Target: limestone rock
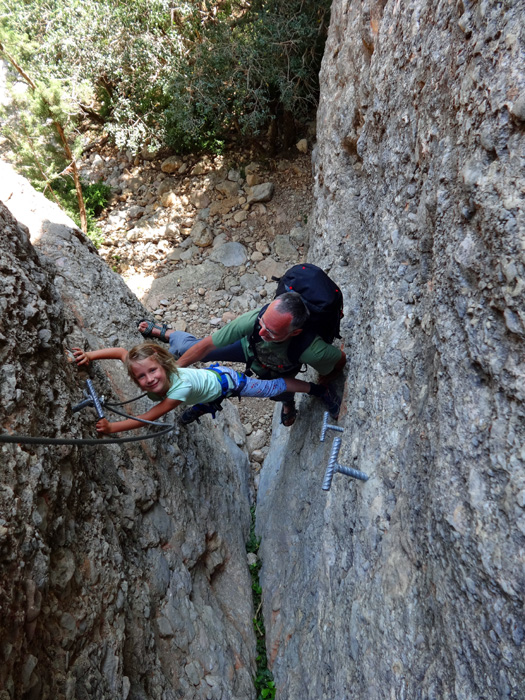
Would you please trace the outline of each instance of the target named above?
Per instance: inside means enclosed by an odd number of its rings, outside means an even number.
[[[217,215],[224,216],[229,213],[232,209],[238,205],[238,197],[228,197],[221,200],[217,200],[211,203],[210,208],[210,216],[215,216]]]
[[[273,183],[267,182],[260,184],[256,185],[250,188],[247,199],[247,204],[252,204],[260,202],[267,202],[271,200],[273,196],[274,191],[274,187]]]
[[[246,178],[246,184],[250,187],[252,187],[261,184],[261,177],[259,174],[255,173],[247,173]]]
[[[229,198],[237,196],[239,191],[239,187],[238,183],[233,181],[227,180],[223,180],[215,185],[216,190],[225,196]]]
[[[297,250],[295,246],[291,243],[289,236],[285,235],[277,235],[274,240],[274,247],[276,256],[280,259],[286,260],[295,258],[297,255]]]
[[[178,156],[172,156],[163,161],[161,165],[162,172],[171,174],[172,173],[178,172],[183,163],[182,159]]]
[[[216,262],[220,263],[226,267],[238,266],[242,265],[246,262],[247,258],[246,248],[241,244],[237,242],[228,242],[213,249],[210,255],[210,259]]]
[[[222,287],[223,266],[210,260],[206,260],[199,265],[175,271],[155,280],[152,284],[149,291],[145,297],[145,302],[150,306],[155,307],[160,299],[165,297],[171,298],[181,290],[194,289],[204,286],[209,290],[216,290]]]
[[[297,142],[296,147],[299,152],[303,153],[307,153],[308,151],[308,143],[307,139],[302,139]]]
[[[175,431],[159,440],[90,447],[3,444],[0,463],[2,520],[0,529],[2,610],[0,635],[3,640],[0,684],[6,697],[143,698],[157,696],[204,700],[211,695],[239,700],[254,699],[255,643],[252,624],[251,581],[246,562],[245,540],[249,533],[248,460],[241,448],[245,432],[234,410],[228,405],[216,421]],[[112,272],[88,241],[62,212],[11,171],[0,164],[0,195],[28,226],[18,226],[10,212],[0,203],[0,253],[4,266],[2,285],[2,321],[10,330],[3,336],[0,375],[0,424],[14,433],[78,438],[95,435],[92,408],[73,414],[69,408],[80,400],[88,375],[100,392],[120,400],[138,395],[122,365],[116,361],[94,362],[87,372],[70,365],[64,350],[72,345],[93,349],[110,346],[130,347],[142,341],[135,322],[147,313],[118,275]],[[153,405],[148,399],[140,399],[133,410],[140,414]],[[170,297],[163,293],[158,300],[162,310]],[[207,267],[206,288],[212,275]]]
[[[194,225],[191,230],[191,237],[193,241],[197,246],[202,248],[210,246],[213,242],[213,235],[206,223],[201,221],[197,221]]]
[[[298,400],[299,418],[290,430],[279,425],[276,413],[270,451],[261,471],[257,515],[268,654],[279,698],[381,700],[387,697],[501,700],[521,696],[525,677],[522,549],[525,386],[524,296],[516,280],[524,278],[523,218],[515,197],[523,198],[523,128],[520,101],[525,82],[518,58],[523,47],[524,0],[492,8],[490,3],[430,5],[416,0],[407,12],[395,3],[351,3],[335,0],[320,78],[321,88],[314,159],[316,204],[311,216],[309,260],[328,270],[343,290],[345,302],[342,335],[348,360],[339,463],[369,474],[366,483],[337,472],[328,492],[321,489],[335,434],[318,441],[324,411],[320,402],[305,396]],[[328,664],[326,673],[319,674],[319,661]]]
[[[281,277],[285,272],[288,266],[284,263],[278,262],[271,257],[267,257],[262,261],[256,264],[256,268],[259,274],[265,277],[269,280],[274,276],[277,277]]]

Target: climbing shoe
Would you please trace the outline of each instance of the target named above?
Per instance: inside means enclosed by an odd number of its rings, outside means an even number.
[[[289,401],[282,402],[280,418],[281,423],[286,427],[291,427],[295,422],[297,416],[297,412],[294,400]]]
[[[341,405],[341,399],[338,397],[333,388],[327,386],[324,392],[321,397],[320,397],[329,413],[330,417],[336,420],[338,419]]]
[[[200,423],[199,418],[204,415],[210,413],[214,419],[217,411],[222,411],[222,407],[219,401],[215,401],[210,403],[197,404],[186,409],[179,418],[179,422],[184,425],[188,425],[195,421]]]

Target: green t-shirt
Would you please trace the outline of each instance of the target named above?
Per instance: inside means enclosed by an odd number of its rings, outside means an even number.
[[[221,348],[240,340],[246,359],[250,358],[253,354],[249,348],[249,338],[253,331],[260,308],[243,314],[211,335],[214,347]],[[329,374],[342,357],[341,350],[335,346],[327,344],[320,336],[316,336],[312,342],[299,358],[300,363],[307,364],[313,368],[321,375]],[[292,339],[277,343],[262,341],[257,344],[257,352],[262,361],[273,366],[283,365],[282,373],[286,375],[286,365],[290,364],[287,358],[287,350]],[[258,376],[264,376],[266,372],[259,362],[255,359],[250,367]],[[277,376],[280,372],[272,372]]]
[[[161,397],[150,392],[147,394],[150,399],[157,401],[167,398],[180,401],[186,404],[191,405],[213,401],[222,395],[222,391],[220,381],[216,373],[205,369],[187,368],[179,368],[177,372],[170,375],[170,387],[165,397]]]

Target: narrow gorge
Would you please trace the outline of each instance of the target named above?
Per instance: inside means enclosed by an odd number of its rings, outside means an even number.
[[[521,700],[525,695],[525,470],[525,2],[383,0],[358,3],[334,0],[322,71],[313,165],[315,206],[308,219],[308,260],[326,269],[344,291],[345,307],[341,340],[348,358],[339,433],[329,430],[321,443],[322,406],[301,398],[299,419],[290,430],[281,426],[275,413],[270,449],[261,470],[256,507],[267,654],[278,700]],[[234,402],[214,420],[174,429],[168,438],[104,446],[0,445],[0,700],[115,700],[255,700],[256,649],[251,581],[246,552],[253,492],[245,433]],[[135,321],[149,313],[69,219],[18,176],[2,167],[0,258],[0,421],[2,432],[76,438],[93,434],[94,413],[71,413],[89,376],[103,393],[123,401],[138,393],[118,363],[100,362],[83,372],[68,361],[68,347],[132,346],[140,340]],[[337,462],[368,474],[366,483],[336,472],[328,491],[321,487],[336,435],[342,440]]]

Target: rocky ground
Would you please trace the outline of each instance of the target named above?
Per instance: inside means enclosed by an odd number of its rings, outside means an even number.
[[[113,193],[110,204],[100,217],[100,255],[117,271],[150,311],[150,317],[173,328],[190,331],[198,337],[206,336],[245,311],[259,306],[272,298],[276,285],[271,276],[280,276],[287,267],[306,259],[308,239],[307,225],[311,204],[311,159],[307,141],[303,140],[291,151],[280,158],[259,160],[248,153],[231,153],[226,156],[196,158],[184,157],[131,156],[116,152],[109,146],[95,146],[81,165],[82,177],[93,182],[102,180],[111,186]],[[267,452],[274,402],[250,399],[236,403],[248,435],[248,446],[253,467],[257,471]]]

